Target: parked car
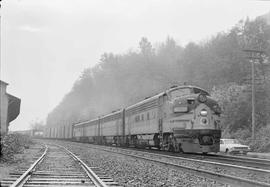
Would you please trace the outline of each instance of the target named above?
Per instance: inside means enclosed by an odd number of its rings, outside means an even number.
[[[220,139],[220,152],[222,152],[234,154],[248,154],[246,153],[250,151],[250,150],[249,146],[243,145],[236,139]]]

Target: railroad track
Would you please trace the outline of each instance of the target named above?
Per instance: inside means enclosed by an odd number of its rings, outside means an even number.
[[[266,159],[250,158],[251,157],[238,156],[222,155],[210,154],[206,155],[192,154],[184,154],[179,156],[181,156],[181,157],[198,159],[200,160],[215,161],[219,161],[219,162],[231,164],[239,166],[243,166],[261,169],[264,170],[270,170],[270,160]]]
[[[19,170],[15,172],[10,173],[10,177],[5,179],[0,182],[1,186],[8,186],[15,187],[19,186],[30,187],[36,186],[40,187],[47,186],[83,186],[102,187],[106,187],[119,186],[118,183],[114,182],[112,178],[108,177],[105,173],[98,168],[94,167],[88,167],[81,159],[71,152],[64,147],[59,145],[51,144],[46,146],[44,153],[26,170]]]
[[[270,160],[266,159],[253,158],[249,157],[239,156],[226,155],[214,154],[209,154],[205,155],[193,153],[185,153],[185,154],[169,152],[165,151],[161,151],[153,149],[148,149],[128,148],[122,148],[125,149],[130,149],[152,153],[156,153],[159,154],[172,156],[177,157],[181,157],[189,159],[192,159],[216,162],[227,164],[229,164],[229,166],[234,165],[236,165],[236,167],[241,166],[245,166],[242,168],[249,167],[250,167],[250,169],[254,168],[254,171],[256,171],[260,172],[261,169],[263,171],[270,170]]]
[[[232,186],[243,186],[245,187],[264,186],[270,187],[270,170],[256,168],[236,165],[210,161],[196,159],[192,158],[188,158],[176,156],[167,155],[158,153],[154,153],[142,150],[126,149],[115,147],[102,146],[96,145],[79,143],[77,146],[85,146],[105,151],[124,155],[157,163],[168,167],[182,170],[196,175],[214,180],[218,182]],[[212,169],[209,169],[208,165],[211,165]],[[227,172],[222,171],[226,167]],[[232,173],[229,172],[232,171]]]

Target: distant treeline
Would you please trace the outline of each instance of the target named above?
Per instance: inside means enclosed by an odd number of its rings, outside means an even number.
[[[259,49],[265,51],[261,61],[255,64],[256,82],[256,133],[265,133],[267,128],[267,123],[270,127],[270,71],[269,65],[270,47],[270,25],[262,18],[258,18],[252,21],[249,20],[241,21],[229,31],[220,33],[208,40],[198,43],[189,43],[184,47],[177,44],[173,38],[169,38],[155,47],[144,37],[139,41],[139,51],[130,51],[124,54],[118,54],[106,53],[102,55],[99,63],[93,68],[89,68],[84,70],[81,76],[74,84],[72,89],[63,99],[59,105],[47,116],[47,125],[61,125],[91,119],[137,102],[156,93],[160,92],[173,85],[186,83],[199,86],[209,91],[220,103],[223,109],[222,120],[222,124],[224,131],[223,136],[237,136],[246,141],[250,141],[251,121],[251,91],[250,93],[251,64],[246,57],[242,49]]]

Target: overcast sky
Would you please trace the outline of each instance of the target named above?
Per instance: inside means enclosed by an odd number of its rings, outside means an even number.
[[[9,83],[8,92],[21,98],[21,112],[17,119],[11,123],[10,130],[27,129],[31,121],[37,119],[45,120],[48,113],[60,102],[63,97],[71,88],[74,82],[85,68],[94,66],[99,61],[101,54],[105,52],[124,53],[131,49],[136,50],[141,37],[147,37],[153,44],[164,41],[167,36],[174,38],[179,45],[184,45],[191,41],[198,42],[204,40],[221,31],[227,31],[240,20],[247,17],[254,18],[270,11],[270,1],[240,0],[213,1],[193,0],[186,1],[182,0],[76,0],[4,0],[2,4],[1,17],[1,80]]]

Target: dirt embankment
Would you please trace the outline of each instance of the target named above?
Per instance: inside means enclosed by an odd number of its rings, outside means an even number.
[[[34,161],[40,153],[42,146],[42,145],[32,140],[28,137],[23,135],[15,134],[8,134],[10,135],[1,136],[1,146],[0,167],[0,181],[5,178],[7,178],[10,172],[15,170],[19,168],[28,168]]]

